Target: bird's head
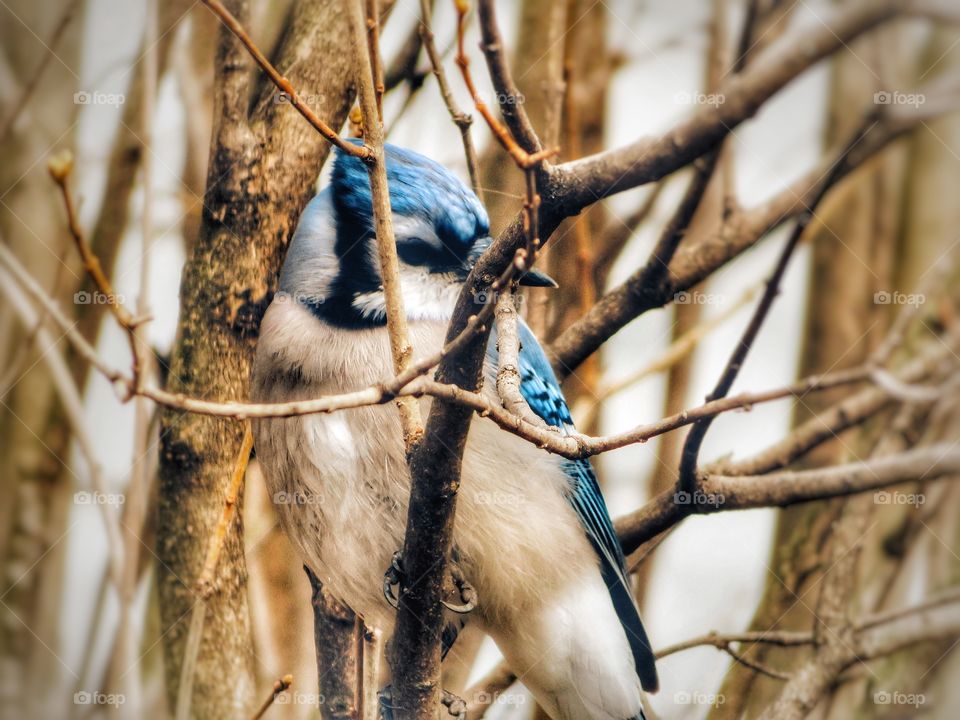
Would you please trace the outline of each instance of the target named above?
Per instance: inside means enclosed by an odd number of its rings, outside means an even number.
[[[388,186],[404,302],[409,319],[449,319],[461,287],[474,263],[491,242],[488,215],[476,195],[445,167],[416,152],[386,144],[385,149]],[[328,320],[349,325],[382,324],[386,318],[367,169],[362,160],[338,150],[329,185],[304,211],[290,248],[281,278],[281,291],[298,294],[315,313]],[[531,270],[521,280],[521,284],[545,286],[555,285],[548,276]]]

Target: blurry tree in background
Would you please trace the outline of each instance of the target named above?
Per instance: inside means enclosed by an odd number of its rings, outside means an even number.
[[[650,699],[653,717],[865,717],[920,713],[948,719],[960,706],[957,644],[960,632],[960,472],[960,205],[960,11],[939,0],[715,0],[711,3],[615,0],[476,0],[463,29],[479,96],[522,152],[559,148],[524,171],[489,131],[455,63],[458,1],[349,0],[363,5],[383,47],[387,140],[413,147],[468,176],[459,130],[439,94],[428,44],[433,43],[457,105],[472,116],[480,183],[497,242],[484,267],[491,278],[505,269],[525,240],[520,219],[533,177],[545,245],[538,261],[561,288],[528,290],[521,309],[550,352],[586,441],[574,448],[495,407],[492,416],[508,430],[562,453],[642,452],[643,472],[610,456],[598,463],[655,645],[662,652],[663,691]],[[362,623],[307,574],[281,531],[254,457],[246,474],[245,411],[217,411],[216,403],[244,401],[257,333],[297,218],[315,192],[331,147],[259,64],[268,59],[310,112],[344,135],[361,133],[354,109],[359,78],[346,0],[224,1],[248,38],[209,11],[218,1],[19,0],[0,7],[0,296],[0,717],[252,717],[267,702],[266,717],[372,718],[370,664]],[[522,718],[539,713],[482,635],[468,628],[443,666],[442,686],[464,696],[471,717]],[[741,544],[714,575],[694,578],[700,596],[666,614],[656,609],[690,565],[665,562],[670,547],[708,557],[723,532]],[[732,356],[738,376],[727,406],[700,406]],[[699,444],[714,414],[756,406],[754,413],[718,420],[702,454]],[[696,601],[721,596],[730,611],[706,617]],[[783,287],[764,285],[785,245]],[[797,153],[784,169],[763,156],[784,146]],[[742,533],[719,520],[748,508]],[[110,286],[80,257],[91,247]],[[759,443],[754,422],[783,430]]]

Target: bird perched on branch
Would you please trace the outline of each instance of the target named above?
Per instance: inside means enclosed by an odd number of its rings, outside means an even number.
[[[467,615],[449,612],[444,651],[448,650],[463,622],[475,623],[495,640],[509,664],[549,714],[559,720],[626,720],[642,717],[641,691],[658,688],[654,658],[630,590],[622,553],[590,462],[564,460],[498,428],[490,419],[474,417],[464,453],[453,547],[454,574],[477,593],[476,609]],[[404,538],[410,482],[399,416],[393,405],[386,404],[292,418],[256,420],[253,425],[257,454],[284,526],[307,566],[336,597],[389,637],[396,618],[384,586],[384,568],[402,572],[402,560],[392,561]],[[252,396],[257,402],[287,401],[363,389],[393,376],[367,171],[360,159],[338,152],[329,186],[309,203],[294,234],[281,275],[280,287],[263,320],[253,371]],[[431,356],[441,348],[457,297],[474,262],[490,243],[488,216],[477,197],[444,167],[412,151],[386,146],[387,172],[404,302],[415,358]],[[522,320],[519,328],[521,393],[534,413],[561,432],[573,432],[573,422],[557,380],[539,343]],[[497,342],[495,331],[487,348],[484,393],[496,403]],[[546,275],[530,270],[519,280],[522,285],[554,285]],[[425,416],[430,399],[421,399]]]

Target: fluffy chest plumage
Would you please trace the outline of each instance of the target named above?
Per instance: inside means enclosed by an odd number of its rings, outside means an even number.
[[[396,408],[389,404],[294,418],[260,420],[254,423],[257,453],[281,520],[306,561],[339,597],[377,626],[392,628],[393,612],[381,597],[382,577],[393,552],[402,546],[410,481]],[[475,419],[467,440],[454,541],[465,573],[481,594],[480,616],[490,619],[516,613],[518,607],[538,603],[597,562],[565,497],[569,481],[556,458],[501,430],[488,420]],[[281,401],[358,390],[392,375],[387,333],[384,328],[345,329],[326,324],[294,302],[273,303],[262,324],[251,393],[257,401]],[[428,355],[440,348],[446,328],[442,322],[421,321],[410,324],[416,358]],[[429,399],[423,399],[424,417],[429,409]]]

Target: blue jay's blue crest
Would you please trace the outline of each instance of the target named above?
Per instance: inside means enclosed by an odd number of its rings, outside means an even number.
[[[475,242],[489,237],[489,220],[486,211],[475,194],[445,167],[418,153],[387,144],[385,148],[387,176],[391,207],[397,221],[395,231],[400,259],[413,265],[427,266],[436,271],[452,269],[468,269]],[[372,201],[367,169],[361,159],[338,151],[333,169],[331,184],[340,222],[351,221],[368,233],[373,233]]]
[[[488,215],[477,196],[446,168],[417,152],[385,145],[386,170],[404,302],[410,319],[448,320],[463,282],[481,254],[491,244]],[[337,150],[330,183],[305,209],[293,238],[281,276],[281,290],[294,294],[317,316],[342,327],[358,327],[384,324],[385,313],[368,169],[360,159]],[[522,285],[556,286],[550,278],[531,270],[520,279]]]

